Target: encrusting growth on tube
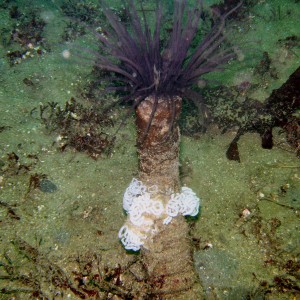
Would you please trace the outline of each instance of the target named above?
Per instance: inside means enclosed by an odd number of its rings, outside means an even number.
[[[163,224],[167,226],[171,222],[173,218],[179,215],[188,216],[186,215],[195,216],[199,213],[200,200],[190,188],[182,186],[181,193],[173,193],[169,195],[169,200],[165,205],[159,196],[158,186],[152,186],[148,188],[140,181],[134,178],[124,193],[123,202],[123,208],[128,214],[128,219],[125,224],[119,231],[119,237],[126,250],[139,251],[142,245],[146,248],[144,241],[153,237],[157,231],[155,223],[158,220],[163,220]]]

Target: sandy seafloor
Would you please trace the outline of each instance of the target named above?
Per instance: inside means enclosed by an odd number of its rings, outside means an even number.
[[[37,10],[50,17],[45,30],[47,41],[51,46],[51,52],[29,58],[10,68],[4,53],[10,49],[1,46],[0,101],[1,112],[0,126],[7,126],[0,134],[0,159],[3,164],[0,179],[0,201],[11,207],[19,218],[15,218],[4,205],[0,205],[0,289],[14,290],[30,288],[18,280],[10,280],[2,265],[13,265],[19,275],[29,275],[40,280],[40,287],[46,297],[59,299],[59,288],[55,289],[47,279],[49,264],[55,264],[71,277],[73,272],[79,269],[76,259],[87,260],[99,257],[101,267],[115,268],[119,264],[125,267],[135,256],[125,252],[117,237],[118,231],[126,218],[122,209],[122,196],[131,179],[137,175],[137,160],[133,118],[129,120],[127,126],[120,131],[112,157],[94,160],[85,154],[76,152],[69,147],[63,152],[57,151],[57,134],[48,134],[37,113],[29,113],[40,104],[55,101],[62,105],[73,96],[80,102],[79,92],[91,70],[91,66],[64,59],[60,53],[71,46],[61,42],[58,37],[64,24],[60,12],[47,5]],[[181,159],[185,166],[183,183],[192,188],[201,199],[201,214],[192,226],[191,235],[194,241],[194,259],[207,299],[300,299],[299,291],[273,292],[262,296],[260,282],[265,281],[272,287],[274,278],[285,274],[287,261],[299,262],[300,246],[300,163],[279,129],[274,129],[275,145],[272,150],[261,149],[259,134],[247,133],[239,141],[241,163],[228,160],[224,154],[236,132],[230,131],[222,135],[216,130],[210,130],[198,139],[182,136]],[[274,49],[274,41],[282,36],[297,34],[296,23],[300,8],[291,0],[285,5],[293,5],[294,14],[289,18],[273,22],[273,26],[264,24],[253,14],[248,37],[266,34],[258,47],[269,50],[274,61],[279,55],[280,49]],[[259,100],[266,98],[274,87],[278,88],[299,65],[299,48],[293,53],[287,53],[285,59],[276,61],[280,76],[268,88],[255,91]],[[56,192],[46,193],[36,188],[28,194],[30,174],[45,174],[57,187]],[[8,165],[7,154],[13,152],[18,155],[20,164],[32,164],[30,171],[11,172],[3,171]],[[39,259],[34,261],[15,248],[24,241],[38,250]],[[29,299],[30,293],[24,292],[0,293],[0,299]],[[228,78],[233,82],[240,74],[251,73],[252,64],[242,67]],[[65,290],[62,299],[78,299],[70,290]],[[4,27],[8,12],[1,9],[1,26]],[[29,77],[35,83],[34,87],[23,84],[23,79]],[[272,1],[260,1],[263,6]],[[287,275],[292,281],[298,278]],[[34,2],[33,6],[38,7],[39,2]]]

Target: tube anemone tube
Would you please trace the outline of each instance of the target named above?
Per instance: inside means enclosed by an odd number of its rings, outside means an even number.
[[[181,111],[182,99],[177,96],[149,96],[136,108],[136,121],[138,137],[137,140],[139,160],[139,177],[142,182],[149,186],[156,185],[160,190],[178,192],[180,187],[179,178],[179,139],[180,137],[179,128],[174,120],[176,121]]]
[[[161,201],[165,207],[170,199],[170,194],[178,193],[180,189],[179,172],[179,149],[180,135],[179,128],[176,122],[181,111],[182,99],[177,96],[149,96],[140,104],[136,110],[136,122],[138,135],[137,139],[138,145],[139,167],[139,179],[148,187],[154,186],[158,187],[155,197]],[[193,288],[201,288],[197,284],[197,277],[194,270],[192,258],[191,244],[188,236],[188,226],[183,216],[177,216],[168,224],[164,224],[164,214],[161,214],[155,221],[155,232],[152,237],[145,240],[141,253],[142,253],[144,265],[148,273],[148,282],[151,287],[151,294],[163,294],[164,299],[177,297],[181,295],[185,299],[192,299]],[[150,126],[148,122],[152,119]]]

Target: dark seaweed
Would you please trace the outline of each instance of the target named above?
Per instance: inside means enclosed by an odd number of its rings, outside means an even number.
[[[215,89],[206,89],[205,95],[211,118],[210,122],[214,122],[218,124],[222,131],[225,132],[231,128],[238,127],[236,135],[230,144],[226,154],[228,159],[238,161],[240,161],[238,150],[238,142],[241,136],[247,132],[256,132],[260,134],[261,138],[261,144],[264,149],[272,149],[273,145],[273,140],[272,129],[275,127],[280,127],[287,133],[287,142],[295,148],[296,155],[300,158],[300,120],[296,113],[300,106],[300,68],[298,68],[279,89],[274,90],[264,103],[251,99],[246,96],[242,104],[239,97],[244,91],[237,87],[219,87]],[[218,107],[220,111],[221,103],[227,103],[231,108],[230,113],[223,112],[219,114],[216,113]],[[268,63],[264,61],[268,65],[260,75],[264,75],[266,70],[269,69]]]
[[[264,261],[262,262],[265,268],[271,267],[275,274],[272,278],[264,279],[258,278],[254,271],[253,276],[258,285],[256,289],[249,293],[249,299],[261,299],[257,296],[263,297],[261,296],[271,295],[279,299],[283,295],[292,297],[300,294],[300,287],[299,283],[300,275],[300,264],[297,258],[299,255],[298,251],[291,253],[288,251],[286,245],[283,244],[283,240],[279,236],[277,232],[284,222],[275,217],[269,219],[265,219],[261,216],[260,211],[258,206],[257,206],[251,210],[256,212],[247,219],[243,219],[242,223],[239,227],[240,233],[246,237],[253,236],[256,238],[258,248],[264,253]],[[240,218],[238,222],[242,219]]]
[[[2,207],[6,208],[7,212],[7,217],[11,218],[9,219],[20,220],[21,218],[15,211],[15,206],[12,206],[5,202],[0,200],[0,207]],[[1,220],[0,220],[1,223],[3,221]]]
[[[91,107],[83,107],[72,98],[66,103],[65,107],[61,107],[55,102],[50,102],[40,105],[40,117],[49,132],[55,132],[59,134],[59,138],[57,142],[61,151],[64,151],[67,147],[71,147],[80,152],[85,152],[90,156],[95,159],[103,154],[110,155],[113,149],[115,137],[104,132],[104,128],[111,127],[114,125],[112,119],[99,108],[93,106]]]
[[[37,299],[52,299],[56,298],[55,296],[66,298],[66,292],[71,292],[77,297],[81,299],[91,299],[91,297],[97,297],[94,299],[112,299],[114,295],[121,299],[147,299],[139,296],[143,293],[140,289],[133,291],[130,285],[121,278],[122,275],[133,276],[130,269],[136,262],[135,260],[126,266],[117,265],[116,267],[109,267],[102,264],[101,257],[95,254],[83,256],[79,256],[75,259],[69,258],[76,263],[76,267],[71,274],[67,274],[61,267],[51,260],[36,247],[31,245],[21,238],[16,238],[11,241],[14,246],[15,253],[11,256],[13,249],[9,252],[4,252],[2,256],[4,258],[0,262],[0,267],[1,271],[0,280],[4,283],[6,287],[0,290],[0,295],[7,295],[20,296],[26,294]],[[19,260],[22,260],[22,265],[19,265]],[[141,279],[141,287],[144,282]]]

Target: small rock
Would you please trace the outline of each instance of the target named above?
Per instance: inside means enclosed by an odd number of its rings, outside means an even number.
[[[56,191],[57,190],[57,186],[54,183],[47,179],[42,179],[39,183],[39,188],[42,192],[47,193],[52,193]]]

